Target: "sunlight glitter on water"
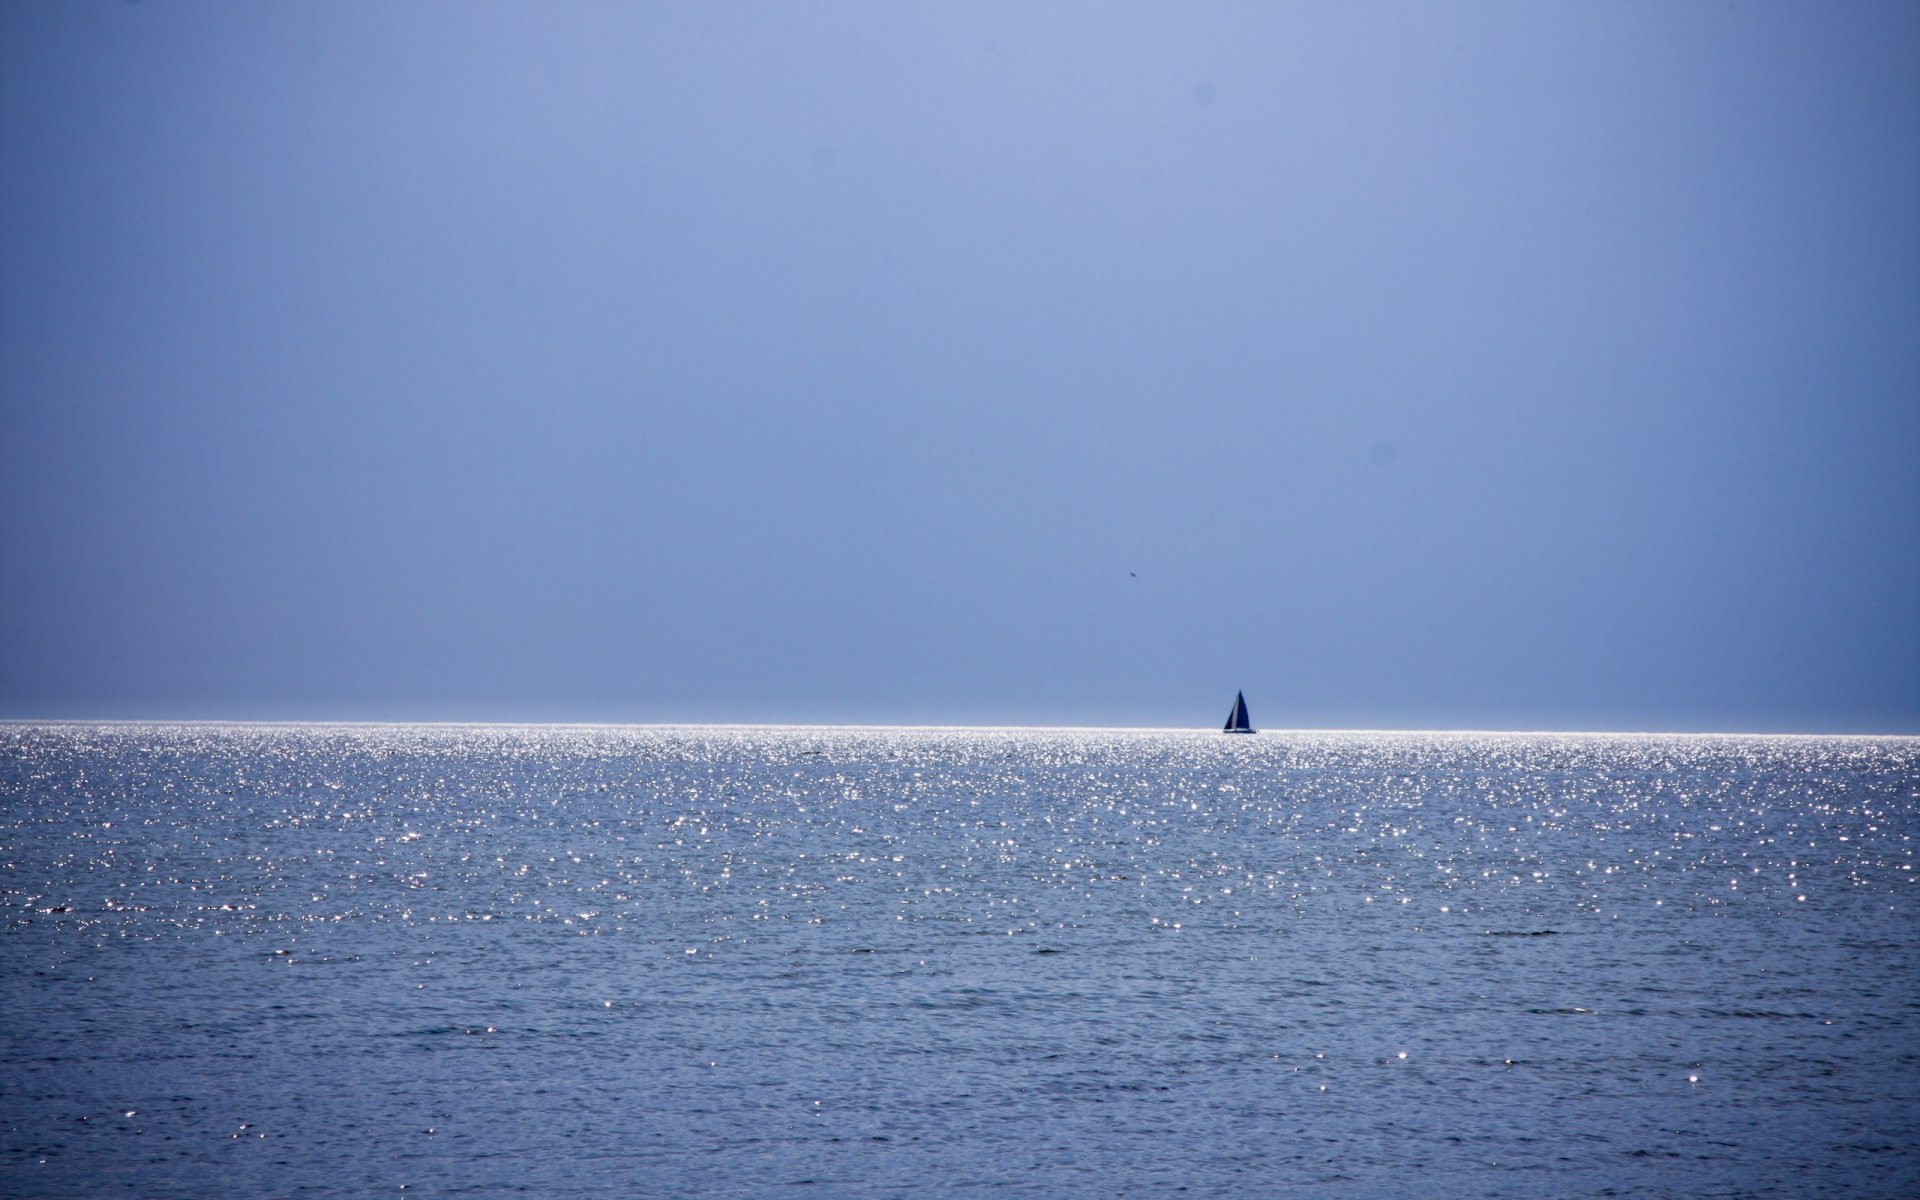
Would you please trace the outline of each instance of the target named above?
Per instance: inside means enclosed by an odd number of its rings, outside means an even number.
[[[1269,734],[1247,742],[1185,732],[29,726],[0,729],[8,1010],[26,1014],[7,1046],[7,1191],[23,1195],[109,1194],[138,1175],[177,1192],[231,1177],[275,1192],[263,1165],[209,1158],[200,1135],[268,1115],[284,1162],[313,1179],[350,1146],[410,1156],[378,1131],[432,1123],[452,1141],[494,1147],[545,1194],[584,1195],[694,1177],[684,1194],[778,1195],[786,1168],[833,1180],[836,1195],[886,1194],[911,1177],[1028,1193],[1107,1189],[1139,1170],[1223,1197],[1342,1175],[1332,1194],[1373,1194],[1417,1165],[1434,1195],[1483,1194],[1493,1158],[1555,1192],[1614,1186],[1624,1195],[1805,1183],[1838,1144],[1916,1127],[1901,1080],[1917,1065],[1906,1027],[1920,966],[1911,886],[1919,753],[1911,740]],[[132,1147],[77,1139],[47,1113],[108,1110],[116,1097],[168,1128],[179,1149],[142,1169]],[[563,1133],[526,1109],[533,1079],[573,1105],[649,1114],[566,1131],[598,1167],[543,1174],[539,1146]],[[1906,1158],[1866,1155],[1849,1177],[1860,1194],[1897,1194],[1913,1174]],[[1734,1112],[1675,1108],[1713,1062],[1716,1090],[1757,1097]],[[473,1188],[499,1185],[485,1163],[445,1153],[437,1169]],[[1571,1121],[1592,1139],[1561,1160],[1528,1149]],[[1289,1107],[1302,1066],[1329,1111],[1317,1117]],[[1691,1166],[1635,1155],[1670,1142],[1685,1130]],[[788,1127],[777,1114],[817,1099],[825,1126]],[[15,1174],[51,1146],[53,1174]],[[1470,1132],[1435,1112],[1471,1104]],[[378,1154],[355,1187],[383,1182]]]

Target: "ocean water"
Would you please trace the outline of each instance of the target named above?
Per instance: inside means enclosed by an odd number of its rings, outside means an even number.
[[[12,1197],[530,1196],[1920,1196],[1920,739],[1895,739],[872,729],[0,725],[0,1193]]]

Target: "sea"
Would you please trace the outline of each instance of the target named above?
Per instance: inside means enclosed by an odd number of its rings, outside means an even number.
[[[14,723],[0,726],[0,1191],[6,1197],[536,1196],[541,1197],[1914,1197],[1920,1185],[1920,738],[986,729]]]

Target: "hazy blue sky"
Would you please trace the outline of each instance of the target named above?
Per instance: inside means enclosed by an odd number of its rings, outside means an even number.
[[[2,1],[0,43],[0,715],[1217,725],[1240,687],[1264,726],[1920,731],[1920,4],[349,3]]]

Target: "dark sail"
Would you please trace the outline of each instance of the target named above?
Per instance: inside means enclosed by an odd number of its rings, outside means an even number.
[[[1237,692],[1235,703],[1223,731],[1237,733],[1253,733],[1243,692]]]

